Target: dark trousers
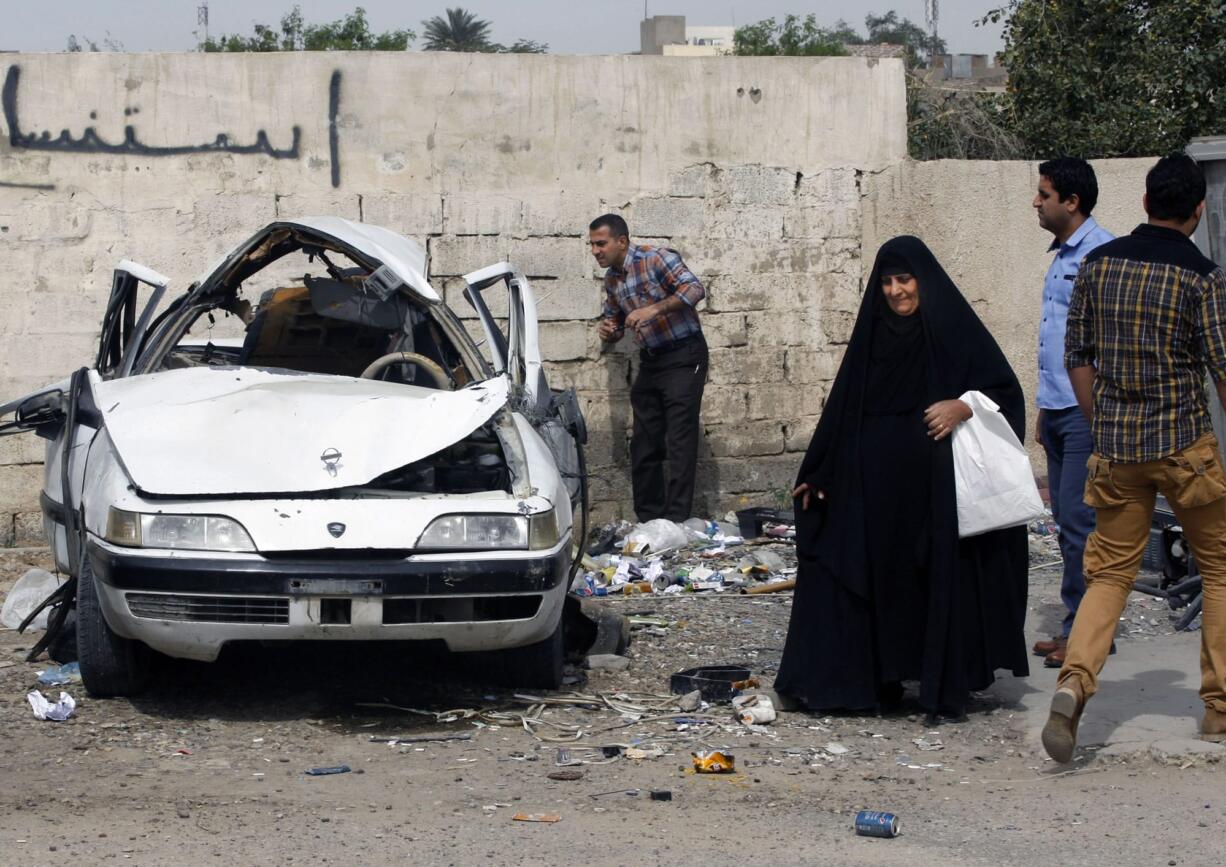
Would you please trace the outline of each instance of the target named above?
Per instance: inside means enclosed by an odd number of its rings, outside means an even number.
[[[1078,407],[1056,410],[1044,410],[1042,429],[1043,444],[1047,455],[1049,490],[1052,511],[1059,528],[1059,543],[1064,565],[1061,594],[1067,613],[1062,626],[1062,636],[1068,636],[1086,587],[1083,566],[1083,559],[1086,542],[1095,525],[1094,511],[1084,502],[1088,460],[1093,450],[1092,436],[1089,424]]]
[[[700,410],[708,367],[708,349],[701,335],[672,349],[658,353],[640,352],[641,365],[630,392],[633,420],[631,448],[633,495],[636,514],[641,523],[661,517],[680,522],[692,516],[697,453],[700,434]]]

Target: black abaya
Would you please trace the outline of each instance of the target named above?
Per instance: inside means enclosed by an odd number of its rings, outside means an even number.
[[[1023,635],[1028,562],[1024,527],[958,540],[950,437],[937,443],[928,437],[922,415],[927,405],[977,389],[996,402],[1021,439],[1024,426],[1024,404],[1019,384],[998,346],[924,244],[913,237],[890,240],[879,252],[849,345],[797,479],[827,494],[805,511],[797,501],[799,573],[789,632],[775,687],[814,710],[871,709],[901,680],[920,680],[920,705],[929,711],[960,716],[970,690],[986,688],[1001,667],[1023,677],[1029,670]],[[919,282],[920,310],[909,318],[896,316],[886,306],[880,287],[882,258],[904,259]]]

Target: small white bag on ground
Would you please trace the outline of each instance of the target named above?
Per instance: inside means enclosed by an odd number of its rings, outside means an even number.
[[[16,629],[25,618],[54,591],[58,588],[62,581],[54,575],[38,568],[32,568],[25,573],[7,593],[0,614],[0,624],[11,629]],[[50,609],[45,609],[31,623],[30,630],[45,630],[48,625]]]
[[[1044,508],[1036,486],[1028,454],[995,403],[978,391],[969,391],[959,398],[972,408],[973,416],[955,429],[952,446],[960,539],[1004,528],[1026,524],[1043,516]]]

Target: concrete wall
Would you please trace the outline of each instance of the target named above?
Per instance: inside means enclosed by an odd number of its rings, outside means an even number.
[[[235,244],[276,217],[329,213],[388,226],[428,245],[431,279],[460,310],[458,274],[507,257],[527,271],[541,297],[544,347],[554,384],[578,387],[589,417],[594,495],[604,516],[628,506],[628,387],[636,357],[627,344],[602,355],[593,331],[600,304],[599,275],[583,244],[588,220],[607,209],[624,212],[637,238],[676,245],[710,289],[703,320],[713,352],[704,417],[700,512],[760,501],[790,484],[846,339],[859,297],[863,180],[897,170],[906,153],[903,72],[899,60],[513,56],[363,53],[271,55],[5,55],[0,161],[0,248],[6,256],[0,322],[0,398],[26,392],[91,362],[113,264],[128,256],[166,273],[180,290]],[[31,437],[0,440],[0,544],[38,544],[39,441]]]
[[[1012,364],[1026,392],[1028,411],[1033,418],[1037,374],[1036,351],[1043,278],[1054,254],[1046,252],[1053,236],[1039,227],[1032,204],[1038,183],[1037,162],[946,161],[901,162],[866,180],[863,214],[863,259],[866,278],[878,246],[898,234],[915,234],[925,241],[988,326]],[[1116,235],[1126,234],[1146,218],[1141,204],[1145,174],[1155,159],[1120,159],[1093,162],[1101,193],[1093,214],[1098,222]],[[1045,462],[1040,449],[1030,445],[1036,475],[1045,476]]]

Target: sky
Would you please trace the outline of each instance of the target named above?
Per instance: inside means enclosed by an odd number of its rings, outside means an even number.
[[[253,23],[276,25],[295,0],[46,0],[36,3],[8,1],[0,31],[0,50],[34,51],[63,51],[70,33],[101,44],[109,37],[128,51],[183,51],[196,47],[197,6],[208,2],[210,35],[238,32],[250,35]],[[373,29],[411,28],[421,34],[423,20],[441,13],[452,2],[492,22],[493,40],[509,44],[520,38],[548,43],[551,53],[623,53],[637,51],[645,0],[401,0],[298,0],[305,18],[313,23],[338,19],[360,5],[365,8]],[[866,12],[881,14],[892,9],[923,27],[925,0],[792,2],[772,0],[647,0],[647,14],[681,14],[690,25],[742,25],[770,17],[814,13],[821,24],[832,24],[840,17],[862,30]],[[1000,25],[976,27],[973,22],[1006,0],[941,0],[938,31],[953,53],[993,53],[1001,48]]]

